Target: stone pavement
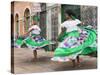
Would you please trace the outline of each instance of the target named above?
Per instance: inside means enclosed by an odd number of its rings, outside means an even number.
[[[50,60],[51,57],[53,57],[53,52],[45,52],[45,51],[41,49],[42,50],[38,50],[38,60],[35,61],[33,58],[34,58],[32,52],[32,50],[27,48],[15,48],[14,51],[14,70],[15,74],[31,73],[47,72],[62,71],[74,70],[87,69],[96,69],[97,67],[97,58],[93,57],[85,56],[81,56],[80,59],[81,60],[80,67],[77,66],[73,68],[72,66],[72,62],[71,61],[67,62],[62,62],[64,63],[59,62],[55,62]]]

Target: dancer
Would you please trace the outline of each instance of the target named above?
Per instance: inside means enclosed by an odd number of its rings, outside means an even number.
[[[75,59],[77,59],[77,63],[79,64],[80,63],[79,59],[79,55],[82,54],[84,54],[85,55],[95,51],[96,49],[97,48],[93,49],[92,50],[92,46],[91,49],[88,49],[89,46],[95,42],[96,38],[96,33],[93,29],[85,28],[87,27],[83,28],[81,26],[81,28],[77,26],[82,23],[80,20],[75,18],[75,15],[72,10],[66,10],[65,14],[66,18],[66,22],[65,20],[61,25],[61,32],[59,36],[58,35],[58,40],[60,43],[56,49],[54,53],[54,57],[50,60],[56,61],[65,62],[72,60],[73,64],[73,66],[77,65],[75,63]]]
[[[30,27],[28,31],[24,36],[28,35],[30,37],[25,38],[27,39],[27,38],[32,41],[29,42],[34,42],[32,46],[28,41],[27,43],[28,40],[24,42],[28,45],[26,46],[29,46],[31,48],[32,48],[34,56],[34,59],[37,59],[37,49],[41,47],[38,46],[38,43],[44,41],[45,39],[40,36],[41,29],[39,27],[36,23],[36,21],[34,21],[34,22]],[[35,43],[35,41],[37,43],[37,47]],[[30,35],[30,33],[31,33],[31,34]],[[36,46],[36,47],[35,48],[35,46]]]
[[[34,60],[37,59],[37,50],[40,50],[40,48],[44,48],[45,49],[46,47],[46,52],[48,48],[47,47],[48,45],[53,44],[50,40],[47,40],[41,36],[40,37],[41,30],[39,26],[37,25],[37,21],[34,21],[33,23],[29,28],[28,32],[24,34],[24,39],[22,38],[18,38],[16,41],[17,46],[20,47],[24,44],[22,43],[26,44],[27,47],[32,49],[33,51],[34,56]]]

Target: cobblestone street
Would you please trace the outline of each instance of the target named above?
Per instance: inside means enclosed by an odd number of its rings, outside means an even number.
[[[93,57],[85,56],[80,56],[81,63],[79,68],[78,66],[74,68],[72,67],[72,63],[71,61],[67,62],[62,62],[64,63],[58,62],[54,62],[49,59],[52,57],[53,57],[53,52],[46,52],[43,50],[38,50],[38,58],[35,62],[33,58],[34,58],[33,55],[32,50],[31,50],[27,48],[19,48],[21,49],[15,48],[14,51],[14,68],[15,74],[29,73],[46,72],[62,71],[74,70],[83,69],[96,69],[97,67],[97,58]]]

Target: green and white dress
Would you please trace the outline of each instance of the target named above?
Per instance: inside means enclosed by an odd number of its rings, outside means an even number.
[[[90,45],[92,45],[96,40],[96,34],[95,30],[88,28],[79,28],[77,25],[81,23],[81,21],[77,19],[74,20],[66,21],[64,23],[63,22],[61,26],[66,28],[66,31],[62,34],[58,36],[58,41],[59,39],[60,43],[54,52],[54,57],[50,60],[64,62],[71,60],[76,59],[76,57],[80,54],[88,54],[92,52],[96,51],[96,47],[90,47]]]
[[[32,30],[30,36],[29,36],[22,38],[19,37],[16,41],[16,47],[20,47],[24,44],[26,44],[26,46],[29,46],[27,47],[33,49],[31,50],[36,50],[36,49],[44,47],[48,45],[53,44],[50,40],[47,40],[40,36],[41,29],[36,25],[33,25],[30,29],[29,27],[29,31]]]

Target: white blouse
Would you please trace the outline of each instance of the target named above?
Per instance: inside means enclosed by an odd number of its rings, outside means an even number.
[[[33,34],[40,34],[41,30],[39,26],[38,25],[34,25],[30,27],[29,30],[29,32],[32,28],[33,30],[30,32]]]
[[[81,22],[80,20],[76,19],[74,20],[66,21],[61,24],[61,27],[65,27],[67,29],[66,32],[70,32],[76,30],[78,30],[79,29],[77,25],[78,24],[82,23]]]

